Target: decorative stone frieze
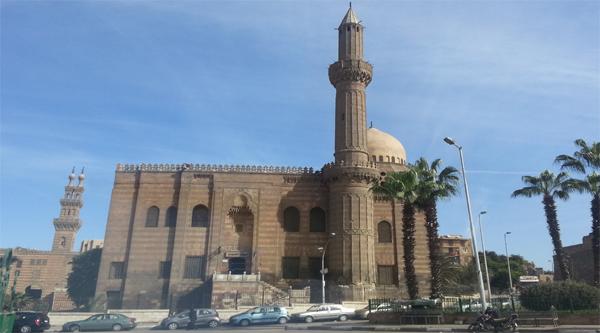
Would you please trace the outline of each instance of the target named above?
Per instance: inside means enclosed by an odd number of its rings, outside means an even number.
[[[372,74],[373,72],[372,65],[362,60],[341,60],[329,66],[329,77],[331,84],[335,87],[341,82],[360,82],[368,86],[372,79]]]

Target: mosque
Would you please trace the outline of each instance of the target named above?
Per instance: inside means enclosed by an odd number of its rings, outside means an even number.
[[[154,301],[146,308],[172,308],[186,299],[198,299],[199,292],[210,296],[198,306],[215,306],[217,301],[217,277],[224,276],[260,282],[283,290],[312,287],[312,302],[321,300],[321,267],[325,259],[326,299],[334,301],[362,301],[377,297],[407,297],[404,287],[401,218],[403,206],[374,196],[369,190],[390,172],[407,170],[405,149],[397,139],[372,127],[367,129],[366,88],[372,80],[373,66],[363,59],[363,27],[351,7],[338,27],[338,60],[329,67],[329,81],[335,88],[335,143],[334,160],[326,163],[321,169],[288,167],[200,164],[117,164],[96,292],[96,296],[107,296],[111,307],[133,308],[141,296]],[[420,213],[417,217],[415,264],[422,288],[426,288],[429,273],[424,218]]]

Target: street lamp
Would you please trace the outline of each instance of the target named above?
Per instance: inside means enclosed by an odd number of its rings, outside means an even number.
[[[488,213],[485,211],[483,211],[479,213],[479,223],[481,238],[483,254],[484,254],[484,265],[486,273],[487,283],[488,293],[490,300],[490,304],[492,296],[491,293],[490,280],[487,262],[486,253],[484,242],[483,229],[482,230],[481,215]]]
[[[513,291],[513,287],[512,280],[510,264],[509,259],[509,255],[507,245],[507,240],[506,235],[511,234],[511,232],[506,232],[504,235],[507,261],[509,277],[509,285],[510,295],[512,296]]]
[[[474,227],[473,223],[470,203],[467,182],[462,151],[462,147],[457,145],[453,139],[447,137],[443,140],[450,145],[453,145],[458,148],[460,156],[462,169],[462,174],[464,183],[468,212],[470,224],[471,238],[472,236],[473,251],[475,259],[477,272],[478,276],[478,286],[479,286],[481,302],[482,306],[482,310],[486,309],[486,300],[482,275],[480,262],[479,259]]]
[[[318,251],[322,251],[322,267],[321,271],[322,279],[322,303],[325,303],[325,275],[328,271],[325,269],[324,262],[325,255],[327,247],[329,242],[335,235],[335,233],[331,233],[324,247],[318,247]]]

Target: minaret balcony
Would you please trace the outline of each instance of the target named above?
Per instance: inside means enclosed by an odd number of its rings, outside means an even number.
[[[353,82],[360,82],[368,86],[372,79],[373,68],[371,64],[362,60],[341,60],[329,66],[329,75],[330,81],[333,86],[337,86],[338,83],[346,81]]]

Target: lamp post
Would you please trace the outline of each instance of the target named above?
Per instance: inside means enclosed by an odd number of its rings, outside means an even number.
[[[443,140],[450,145],[453,145],[458,148],[461,161],[462,170],[462,174],[464,183],[466,198],[468,212],[470,224],[470,230],[472,239],[473,249],[478,277],[478,286],[479,286],[481,302],[483,311],[486,307],[486,300],[480,262],[479,259],[477,245],[472,217],[470,202],[467,183],[466,175],[462,151],[462,147],[457,145],[453,139],[447,137]]]
[[[327,247],[329,242],[335,235],[335,233],[331,233],[324,247],[319,247],[318,250],[322,251],[322,267],[321,271],[322,279],[322,303],[326,303],[325,300],[325,275],[327,272],[324,265],[324,259]]]
[[[553,260],[548,260],[548,262],[550,262],[552,266],[551,265],[552,269],[552,273],[554,276],[554,264]]]
[[[513,288],[511,272],[510,264],[509,259],[509,255],[507,245],[507,240],[506,235],[511,234],[511,232],[506,232],[504,235],[507,261],[509,277],[509,287],[511,297],[513,293]]]
[[[484,254],[484,265],[486,273],[487,285],[488,291],[488,295],[490,299],[490,304],[491,302],[491,297],[492,299],[491,291],[489,274],[486,255],[486,251],[485,249],[483,232],[481,220],[481,215],[488,213],[485,211],[483,211],[479,213],[479,223],[481,238],[483,254]]]

